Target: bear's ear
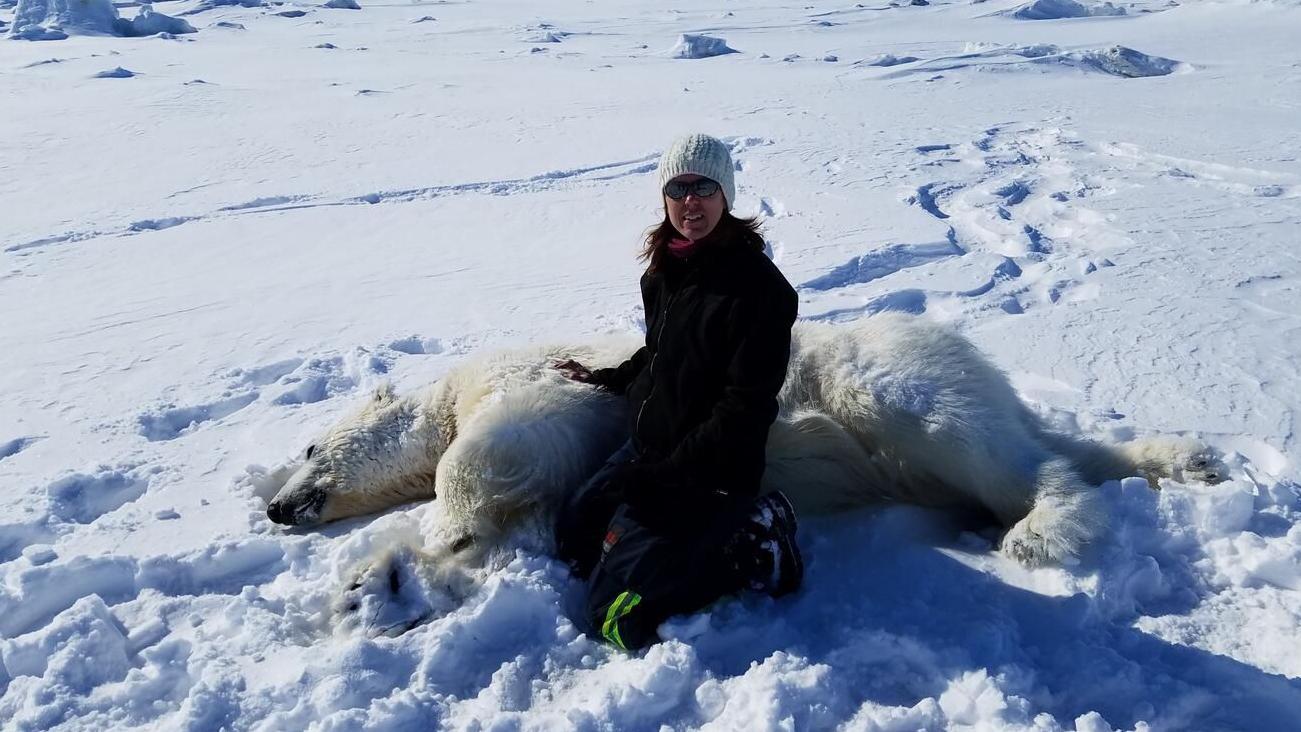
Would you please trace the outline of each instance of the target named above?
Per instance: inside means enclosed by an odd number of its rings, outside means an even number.
[[[391,382],[385,381],[379,384],[374,391],[372,400],[375,405],[383,406],[393,402],[397,399]]]

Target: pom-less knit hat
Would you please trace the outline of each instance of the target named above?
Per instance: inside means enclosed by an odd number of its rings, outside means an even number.
[[[677,139],[664,151],[658,166],[658,184],[661,190],[668,181],[683,174],[693,174],[705,177],[718,182],[725,197],[727,209],[731,211],[735,198],[734,167],[728,147],[718,139],[704,134],[692,134]]]

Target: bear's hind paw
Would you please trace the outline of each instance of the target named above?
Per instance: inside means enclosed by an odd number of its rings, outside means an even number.
[[[1029,528],[1024,520],[1012,527],[1004,536],[1000,546],[1002,553],[1028,567],[1038,567],[1065,563],[1076,554],[1074,548],[1060,538],[1056,539]]]
[[[1215,485],[1228,479],[1228,473],[1227,466],[1220,461],[1210,449],[1205,450],[1188,456],[1182,463],[1180,467],[1181,475],[1176,476],[1184,481],[1192,481]]]

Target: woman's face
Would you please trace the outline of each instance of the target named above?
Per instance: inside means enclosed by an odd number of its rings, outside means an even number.
[[[726,207],[725,198],[720,186],[711,196],[701,198],[693,192],[688,192],[686,196],[677,200],[664,196],[665,206],[670,222],[682,236],[693,241],[698,241],[708,236],[718,224]],[[701,175],[685,174],[673,178],[673,182],[691,183],[702,179]]]

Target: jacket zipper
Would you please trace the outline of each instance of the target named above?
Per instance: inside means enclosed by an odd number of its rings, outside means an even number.
[[[659,353],[663,333],[667,326],[667,317],[674,301],[681,289],[670,295],[666,302],[661,318],[660,328],[656,338],[656,350],[648,367],[651,373],[652,385],[650,390],[639,407],[634,427],[634,435],[640,439],[640,423],[646,406],[653,395],[656,384],[653,369]]]
[[[689,272],[683,279],[676,290],[667,298],[661,318],[660,328],[656,338],[656,350],[648,367],[651,373],[652,379],[651,389],[639,407],[634,426],[634,437],[640,439],[640,424],[646,406],[654,394],[655,385],[653,368],[660,352],[660,346],[664,331],[667,327],[667,318],[673,304],[678,296],[696,278],[698,267]]]

